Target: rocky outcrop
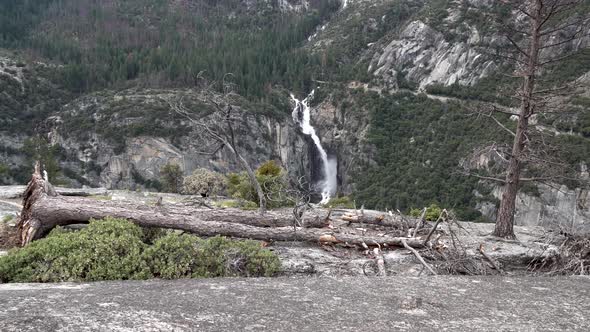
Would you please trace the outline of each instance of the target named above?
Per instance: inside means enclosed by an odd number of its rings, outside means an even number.
[[[24,72],[25,64],[19,61],[15,61],[13,58],[4,57],[0,55],[0,75],[4,76],[17,82],[20,87],[22,92],[24,93],[25,87],[23,82],[24,78]]]
[[[538,184],[539,195],[535,196],[522,192],[518,195],[517,199],[515,219],[515,224],[525,226],[543,226],[548,228],[559,229],[569,233],[583,233],[590,232],[590,198],[588,190],[579,188],[574,189],[570,189],[565,186],[555,185],[550,186],[543,184]],[[494,195],[499,198],[501,197],[501,188],[494,190]]]
[[[369,123],[368,110],[357,110],[353,111],[343,108],[340,103],[330,97],[311,109],[311,121],[329,155],[337,157],[338,163],[338,192],[341,194],[349,194],[354,191],[353,182],[354,176],[362,173],[362,162],[371,162],[374,158],[374,150],[368,142],[366,137],[369,127]]]
[[[92,185],[123,189],[133,189],[147,180],[159,180],[161,168],[168,163],[178,164],[185,174],[190,174],[194,169],[203,167],[223,173],[242,171],[233,155],[200,129],[170,110],[162,100],[163,96],[185,98],[204,123],[215,125],[209,116],[211,109],[191,90],[134,90],[120,93],[105,92],[81,98],[65,106],[64,110],[46,121],[43,134],[53,143],[60,146],[66,158],[63,165],[77,173]],[[293,174],[306,174],[309,166],[307,145],[288,117],[273,117],[240,110],[235,126],[238,144],[249,163],[255,167],[270,159],[278,161]]]
[[[386,86],[396,89],[400,75],[409,81],[417,83],[421,89],[433,84],[453,85],[451,84],[472,85],[482,78],[490,74],[495,68],[494,63],[476,50],[475,45],[481,39],[475,28],[469,41],[452,43],[445,40],[445,35],[419,20],[410,23],[392,40],[381,50],[375,53],[368,69],[372,74],[381,79]]]
[[[531,183],[534,190],[520,190],[516,200],[515,224],[522,226],[542,226],[553,229],[557,229],[570,233],[581,233],[590,232],[590,197],[587,187],[572,188],[556,183]],[[466,170],[477,169],[494,170],[493,165],[502,165],[503,157],[493,148],[486,148],[484,153],[476,151],[470,160],[462,160],[462,165]],[[476,208],[489,220],[496,220],[497,203],[502,197],[502,187],[494,184],[489,196],[485,197],[476,192],[475,195],[481,199]],[[579,178],[584,181],[588,180],[588,169],[586,165],[582,164]]]

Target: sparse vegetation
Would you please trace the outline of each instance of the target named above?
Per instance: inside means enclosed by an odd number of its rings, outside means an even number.
[[[13,220],[14,219],[14,215],[10,214],[6,215],[2,218],[2,223],[7,223]]]

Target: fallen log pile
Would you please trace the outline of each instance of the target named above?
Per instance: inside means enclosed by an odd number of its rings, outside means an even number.
[[[402,247],[406,245],[417,248],[424,247],[423,240],[417,237],[408,237],[394,236],[373,231],[361,230],[349,227],[333,227],[337,222],[331,215],[331,211],[321,210],[306,213],[300,226],[296,226],[293,214],[285,210],[279,211],[269,211],[262,215],[255,211],[247,211],[236,209],[218,209],[198,208],[181,204],[158,204],[150,205],[119,201],[102,201],[84,197],[68,196],[59,195],[41,175],[37,166],[25,191],[22,210],[18,225],[18,235],[21,245],[25,245],[44,236],[56,226],[86,223],[90,220],[111,217],[127,219],[143,227],[155,227],[181,230],[203,236],[211,236],[218,235],[267,241],[298,241],[328,244],[344,244],[356,246]],[[371,216],[346,222],[384,221],[385,217]],[[389,219],[385,224],[393,225],[393,219]]]

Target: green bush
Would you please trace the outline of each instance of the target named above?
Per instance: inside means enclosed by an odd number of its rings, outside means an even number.
[[[224,189],[225,185],[225,178],[219,173],[202,168],[194,170],[192,174],[184,179],[183,184],[182,191],[184,194],[201,195],[205,197],[212,195],[216,195]]]
[[[345,208],[350,209],[354,208],[354,203],[352,199],[348,196],[341,196],[343,197],[339,197],[331,198],[328,203],[327,203],[323,206],[330,208]]]
[[[159,239],[146,252],[146,256],[154,276],[167,279],[187,277],[208,277],[271,276],[278,272],[280,267],[280,262],[276,255],[269,251],[262,248],[259,242],[253,241],[235,241],[219,236],[205,240],[189,235],[179,235],[170,234]]]
[[[419,218],[421,216],[422,210],[417,208],[412,208],[409,213],[410,216],[414,218]]]
[[[167,279],[173,279],[187,277],[191,276],[195,258],[197,254],[195,248],[195,242],[194,237],[187,235],[181,235],[169,234],[156,240],[153,245],[146,250],[145,254],[146,260],[148,260],[151,267],[152,275]]]
[[[141,279],[157,277],[164,278],[238,276],[270,276],[279,271],[280,262],[277,256],[254,241],[234,241],[221,237],[204,240],[192,235],[180,235],[170,232],[161,232],[151,236],[139,227],[125,220],[108,218],[100,221],[92,220],[87,228],[80,231],[67,231],[62,228],[56,228],[44,239],[38,240],[23,248],[11,250],[7,256],[0,257],[0,282],[40,282],[85,281]]]
[[[2,176],[8,174],[9,170],[9,167],[6,165],[2,163],[0,163],[0,176]]]
[[[183,173],[181,167],[176,164],[168,163],[162,167],[160,171],[161,177],[161,181],[164,192],[179,193],[183,182]]]
[[[267,208],[275,208],[289,205],[289,201],[286,195],[288,185],[285,171],[273,161],[268,161],[259,167],[256,171],[256,178],[262,189],[267,199]],[[258,195],[248,176],[246,172],[232,173],[227,176],[227,190],[229,195],[233,198],[244,200],[258,204]]]
[[[257,176],[272,176],[276,177],[281,175],[282,169],[274,160],[270,160],[261,165],[257,170],[256,173]]]
[[[146,246],[141,240],[142,232],[138,226],[112,218],[108,218],[100,222],[92,221],[88,227],[78,232],[66,232],[59,228],[51,232],[47,238],[34,242],[23,248],[12,250],[7,256],[0,258],[0,282],[45,282],[144,279],[149,277],[149,268],[142,258],[142,254]]]
[[[442,210],[438,205],[433,203],[426,209],[425,220],[428,221],[436,221],[439,217],[442,212]],[[417,218],[421,217],[422,211],[422,209],[418,209],[414,208],[410,210],[410,216]]]

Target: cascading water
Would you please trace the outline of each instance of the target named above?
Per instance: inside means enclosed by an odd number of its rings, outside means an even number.
[[[302,101],[298,100],[292,93],[291,97],[296,104],[292,114],[293,119],[295,123],[299,124],[303,134],[310,136],[321,157],[322,169],[322,179],[318,186],[321,190],[322,199],[320,204],[324,204],[328,203],[332,195],[336,192],[337,186],[337,162],[334,158],[330,158],[324,148],[323,148],[314,128],[310,122],[310,112],[309,101],[314,97],[314,90]]]

